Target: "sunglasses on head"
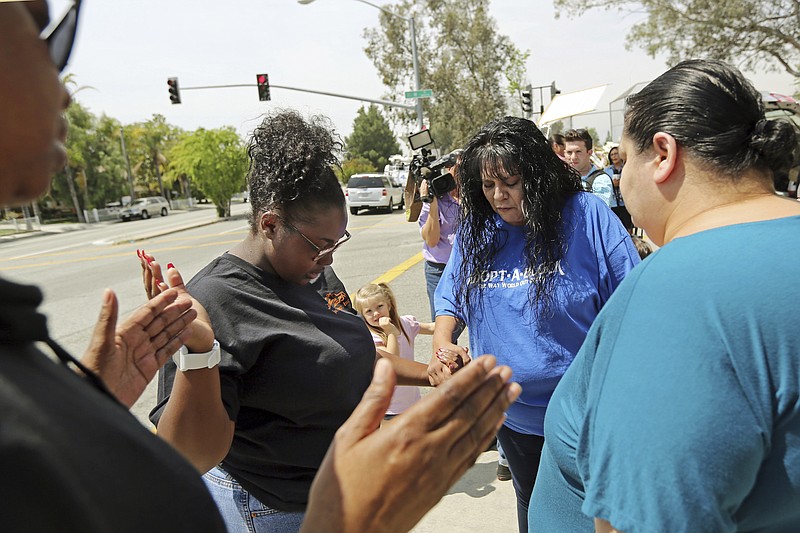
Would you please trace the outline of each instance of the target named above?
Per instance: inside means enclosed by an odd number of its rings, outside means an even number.
[[[53,29],[45,30],[39,37],[46,42],[49,50],[51,59],[60,73],[67,65],[72,50],[76,35],[81,0],[75,0],[64,14],[59,22],[48,26]]]

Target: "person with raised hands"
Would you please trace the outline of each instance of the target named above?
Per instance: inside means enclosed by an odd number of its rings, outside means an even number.
[[[74,358],[49,335],[46,318],[38,309],[44,297],[38,288],[0,279],[0,463],[9,481],[0,488],[0,515],[4,529],[11,531],[77,531],[86,532],[183,531],[224,532],[223,523],[195,469],[171,447],[145,429],[128,411],[160,366],[188,339],[186,328],[197,315],[188,302],[178,301],[178,291],[168,290],[118,322],[118,300],[111,290],[104,291],[101,312],[88,349],[81,360]],[[45,1],[0,2],[0,157],[0,205],[7,206],[30,202],[45,192],[54,174],[66,164],[66,124],[63,114],[71,99],[58,77],[68,60],[77,28],[80,2],[73,3],[49,33],[42,33],[49,24],[48,6]]]
[[[212,261],[186,283],[186,289],[207,313],[214,336],[199,337],[159,373],[159,403],[150,415],[160,434],[188,456],[205,478],[231,530],[245,527],[243,518],[256,508],[259,527],[279,531],[296,531],[303,517],[312,480],[336,431],[354,409],[369,384],[377,357],[390,360],[401,385],[427,386],[431,384],[425,365],[376,348],[365,322],[353,312],[346,291],[331,269],[334,253],[350,239],[344,195],[334,171],[341,142],[324,116],[304,117],[293,110],[277,110],[264,118],[249,140],[250,230],[242,241]],[[153,270],[154,258],[144,253],[144,270]],[[331,284],[341,286],[331,295]],[[300,445],[295,438],[304,435]]]

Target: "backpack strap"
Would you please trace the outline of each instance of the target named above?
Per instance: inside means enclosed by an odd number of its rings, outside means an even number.
[[[592,192],[593,188],[593,183],[597,177],[602,174],[607,175],[604,169],[596,169],[588,175],[584,183],[584,187],[587,192]]]

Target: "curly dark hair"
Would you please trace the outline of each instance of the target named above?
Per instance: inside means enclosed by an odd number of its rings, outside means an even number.
[[[505,117],[488,123],[467,143],[457,170],[461,185],[460,221],[458,235],[461,247],[462,261],[456,276],[459,281],[456,295],[460,306],[467,309],[473,304],[481,301],[482,285],[473,281],[475,276],[491,268],[495,257],[504,242],[500,235],[505,231],[495,223],[495,212],[485,197],[482,186],[482,178],[486,175],[501,179],[519,174],[522,182],[525,246],[525,263],[531,278],[529,301],[535,317],[541,311],[545,315],[549,312],[559,263],[565,252],[565,241],[562,214],[567,199],[582,189],[580,176],[553,152],[550,143],[532,121],[516,117]]]
[[[322,116],[313,116],[306,120],[298,112],[291,110],[279,110],[267,116],[253,133],[248,146],[250,165],[248,176],[251,206],[250,224],[252,233],[257,231],[259,216],[265,211],[278,209],[294,220],[309,221],[313,213],[319,209],[332,206],[344,209],[345,199],[334,169],[339,164],[336,155],[342,148],[342,142],[333,129],[329,119]]]

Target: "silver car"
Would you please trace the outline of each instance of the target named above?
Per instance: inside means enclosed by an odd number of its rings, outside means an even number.
[[[392,183],[385,174],[355,174],[349,179],[345,193],[348,208],[352,215],[357,215],[360,208],[379,208],[390,214],[394,208],[403,208],[403,187]]]
[[[131,204],[120,211],[120,218],[124,221],[128,221],[134,218],[148,219],[152,216],[156,214],[166,217],[169,213],[169,204],[165,198],[158,196],[139,198],[135,200]]]

